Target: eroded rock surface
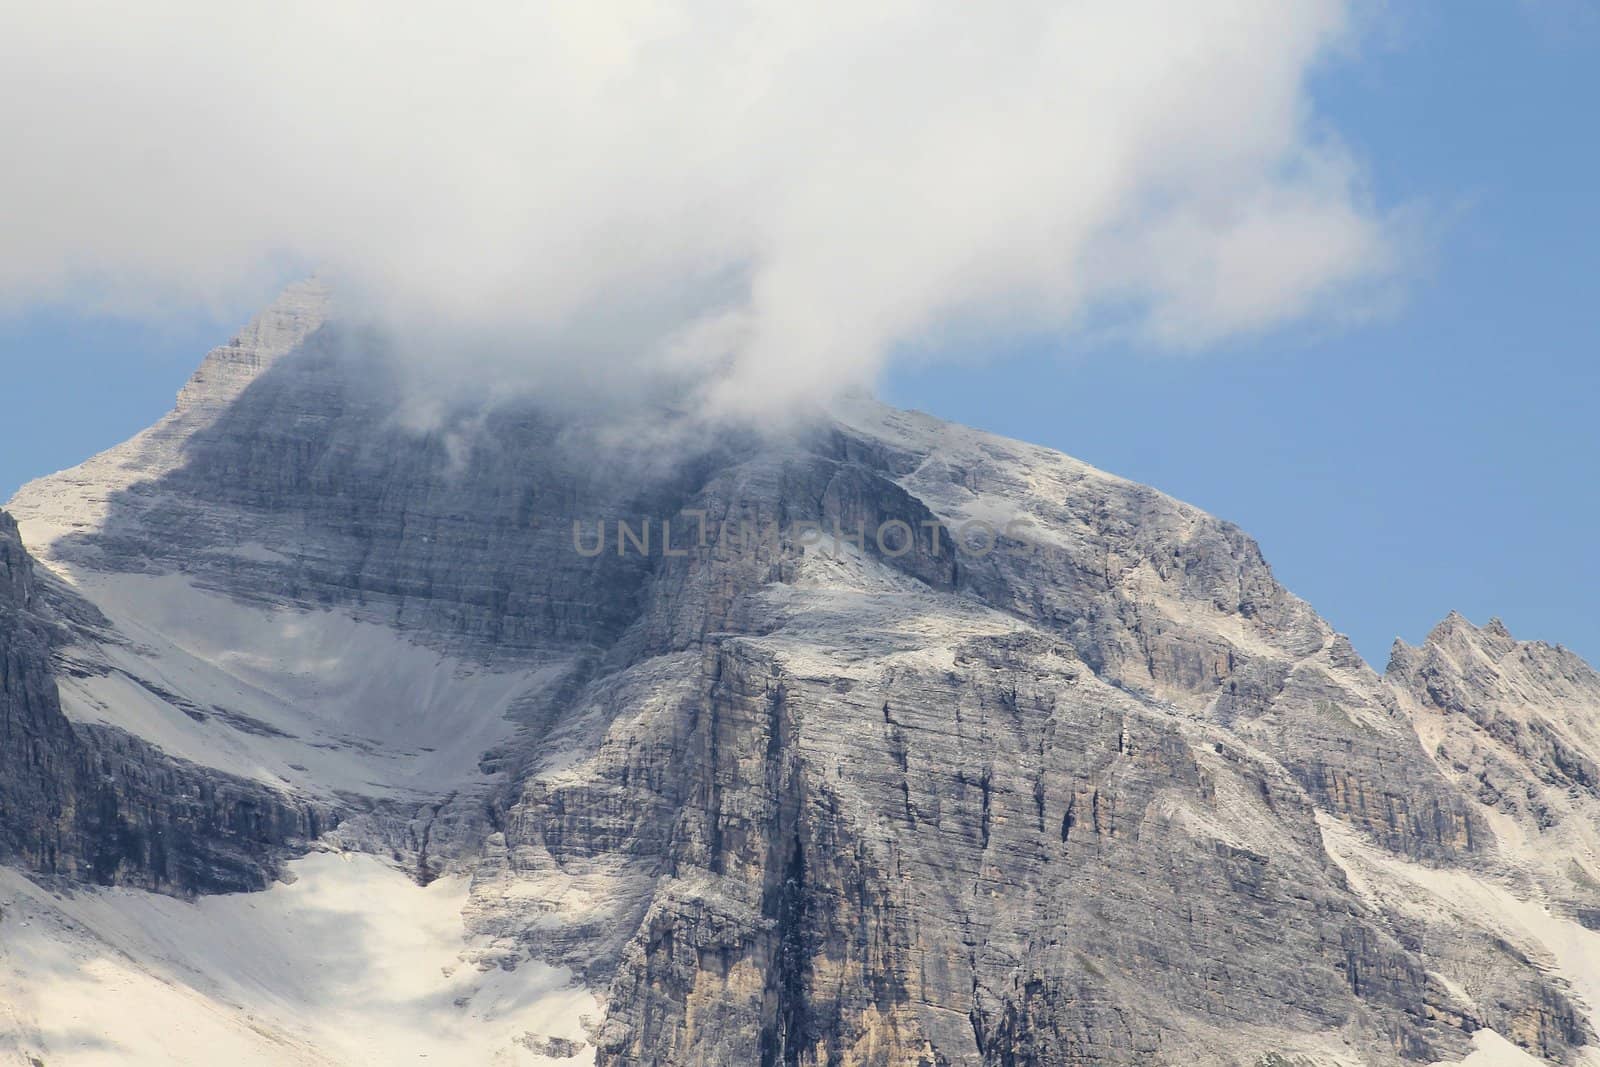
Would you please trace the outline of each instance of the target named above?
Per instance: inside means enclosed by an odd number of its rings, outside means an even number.
[[[773,432],[708,428],[669,408],[636,417],[631,434],[525,401],[419,411],[378,341],[326,320],[327,294],[304,286],[206,363],[165,422],[105,457],[25,488],[12,505],[49,575],[35,580],[14,534],[0,541],[8,743],[0,758],[0,836],[12,863],[86,879],[196,892],[259,885],[278,849],[321,834],[321,847],[379,854],[420,881],[470,874],[466,960],[497,972],[536,961],[566,967],[604,1002],[581,1042],[534,1033],[504,1054],[616,1065],[1381,1064],[1455,1062],[1486,1027],[1548,1063],[1574,1063],[1594,1041],[1599,933],[1600,678],[1572,655],[1452,619],[1378,677],[1314,611],[1279,585],[1252,540],[1227,522],[1058,454],[858,400]],[[908,551],[873,536],[886,522],[916,532]],[[618,551],[617,522],[656,540]]]

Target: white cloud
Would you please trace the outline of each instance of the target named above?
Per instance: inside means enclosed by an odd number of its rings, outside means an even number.
[[[293,263],[315,263],[408,331],[444,360],[466,351],[557,375],[577,351],[610,359],[616,375],[709,363],[725,370],[710,403],[780,402],[873,377],[890,350],[945,327],[1067,332],[1093,312],[1128,308],[1151,339],[1181,349],[1308,315],[1388,266],[1384,224],[1361,199],[1358,169],[1315,127],[1306,77],[1347,36],[1348,6],[1339,0],[1215,0],[1202,4],[1142,0],[973,3],[969,0],[805,1],[641,0],[413,5],[354,0],[243,5],[177,0],[134,5],[62,1],[0,13],[0,301],[113,299],[127,303],[237,299]]]

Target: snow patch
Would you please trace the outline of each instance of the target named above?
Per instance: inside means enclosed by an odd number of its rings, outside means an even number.
[[[1471,1035],[1475,1050],[1465,1060],[1449,1061],[1450,1067],[1546,1067],[1545,1062],[1530,1055],[1493,1030],[1483,1029]],[[1581,1062],[1586,1063],[1600,1062],[1591,1055],[1586,1055]],[[1446,1061],[1437,1061],[1436,1067],[1444,1067]]]
[[[1487,930],[1520,949],[1546,971],[1564,980],[1593,1027],[1600,1031],[1600,934],[1557,912],[1547,900],[1524,897],[1480,874],[1468,871],[1435,868],[1413,863],[1368,844],[1346,825],[1322,813],[1317,817],[1329,855],[1345,870],[1354,889],[1376,907]],[[1499,1067],[1542,1062],[1534,1058],[1508,1059],[1502,1044],[1519,1051],[1498,1035],[1482,1038],[1477,1052],[1466,1061],[1474,1067]],[[1600,1065],[1600,1050],[1586,1049],[1582,1063]]]
[[[314,854],[290,865],[294,882],[260,893],[207,897],[192,903],[134,890],[97,890],[57,896],[12,870],[0,868],[0,1063],[28,1064],[30,1055],[54,1067],[92,1067],[138,1063],[233,1067],[405,1063],[525,1065],[529,1067],[581,1067],[595,1061],[584,1025],[601,1017],[601,1004],[565,970],[529,960],[509,970],[474,966],[461,915],[468,898],[468,878],[444,877],[423,888],[370,856]]]
[[[281,787],[286,784],[323,795],[343,790],[369,795],[435,795],[480,777],[479,757],[514,733],[513,708],[559,679],[566,662],[499,671],[434,652],[385,625],[363,622],[337,610],[305,610],[241,602],[197,588],[181,575],[106,574],[83,570],[72,575],[79,590],[95,602],[127,641],[94,649],[108,673],[59,678],[64,710],[72,719],[110,723],[152,742],[174,756]]]

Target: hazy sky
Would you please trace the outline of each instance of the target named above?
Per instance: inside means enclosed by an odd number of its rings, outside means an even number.
[[[282,280],[315,263],[377,315],[472,345],[419,345],[414,359],[476,352],[472,373],[559,376],[576,348],[654,369],[721,368],[708,402],[752,411],[857,380],[880,380],[890,400],[1053,446],[1198,503],[1257,535],[1280,575],[1380,664],[1396,632],[1414,640],[1451,607],[1600,657],[1594,475],[1600,173],[1589,111],[1600,96],[1600,25],[1581,3],[1259,3],[962,3],[613,5],[468,5],[448,20],[391,21],[361,7],[288,3],[256,17],[189,3],[141,9],[48,4],[0,15],[0,200],[19,209],[0,213],[0,493],[124,437],[159,415],[196,360]]]

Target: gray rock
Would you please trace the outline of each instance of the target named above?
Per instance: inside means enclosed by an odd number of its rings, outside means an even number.
[[[52,645],[64,631],[44,607],[30,558],[21,545],[13,518],[0,511],[0,860],[52,875],[104,885],[124,885],[182,894],[262,889],[272,880],[282,859],[302,850],[338,821],[331,810],[169,758],[149,744],[116,728],[69,723],[59,707],[52,665]]]
[[[68,721],[53,701],[52,663],[106,671],[126,634],[63,591],[41,594],[17,545],[0,538],[8,730],[28,740],[0,754],[0,836],[12,861],[73,876],[192,891],[260,885],[276,856],[308,839],[388,855],[424,883],[446,869],[473,874],[467,920],[486,968],[535,957],[572,967],[607,1005],[591,1036],[601,1065],[1423,1063],[1465,1056],[1472,1032],[1489,1025],[1536,1056],[1563,1063],[1593,1039],[1589,1010],[1555,962],[1484,917],[1436,908],[1428,880],[1443,876],[1555,901],[1576,927],[1600,912],[1596,798],[1600,680],[1571,655],[1451,622],[1379,678],[1325,622],[1277,583],[1254,542],[1227,522],[1054,453],[856,400],[782,432],[708,431],[670,409],[653,414],[648,438],[620,438],[531,400],[444,412],[419,430],[380,343],[322,319],[325,296],[305,289],[207,362],[169,420],[109,456],[25,489],[13,503],[46,563],[91,591],[98,576],[176,575],[249,611],[340,612],[485,669],[544,671],[477,766],[423,795],[344,791],[335,810],[168,758],[135,737]],[[656,531],[652,551],[578,552],[571,535],[622,522]],[[115,815],[61,825],[113,760]],[[1503,818],[1573,850],[1560,864],[1505,836]],[[803,526],[868,532],[861,545],[805,545]],[[917,532],[909,552],[872,536],[886,522]],[[708,535],[661,550],[661,523],[684,535],[704,521]],[[149,842],[156,828],[178,837],[158,859]],[[189,788],[211,790],[175,811],[169,798]],[[218,729],[261,730],[236,713]]]

